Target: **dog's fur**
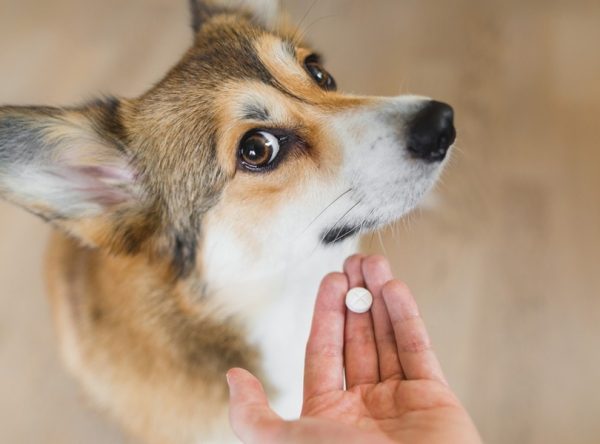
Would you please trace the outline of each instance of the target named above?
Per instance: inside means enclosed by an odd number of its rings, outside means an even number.
[[[436,180],[442,164],[421,162],[406,153],[405,125],[427,100],[418,97],[372,98],[345,95],[321,89],[308,74],[303,62],[312,51],[296,38],[296,33],[274,25],[277,14],[275,0],[191,1],[195,42],[179,63],[152,89],[137,99],[106,98],[77,108],[0,107],[0,191],[3,197],[42,217],[57,228],[49,248],[47,276],[52,305],[66,364],[96,402],[135,435],[149,443],[219,442],[232,440],[226,421],[226,371],[233,366],[248,368],[264,380],[279,411],[290,417],[300,408],[303,354],[316,286],[324,273],[340,267],[343,257],[356,248],[356,233],[393,221],[412,209]],[[294,137],[275,167],[263,172],[247,171],[239,164],[238,147],[243,135],[255,128],[286,131]]]

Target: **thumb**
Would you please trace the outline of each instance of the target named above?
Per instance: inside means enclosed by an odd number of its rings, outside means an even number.
[[[283,430],[285,423],[269,406],[266,394],[259,380],[247,371],[239,368],[235,368],[228,371],[227,376],[230,396],[229,401],[229,419],[234,432],[240,440],[247,444],[270,442],[275,442],[276,436],[280,434]]]

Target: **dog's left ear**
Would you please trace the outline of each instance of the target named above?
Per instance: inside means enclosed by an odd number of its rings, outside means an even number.
[[[279,0],[190,0],[190,8],[192,16],[192,25],[194,32],[198,32],[201,28],[203,23],[205,22],[213,15],[220,12],[240,12],[250,14],[257,22],[266,27],[270,28],[274,26],[279,15]]]

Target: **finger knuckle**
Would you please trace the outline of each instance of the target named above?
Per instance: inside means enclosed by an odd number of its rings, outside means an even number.
[[[307,357],[315,357],[334,358],[338,358],[342,356],[342,348],[338,344],[330,343],[326,343],[322,344],[310,344],[307,346],[306,353]]]
[[[372,328],[369,326],[354,327],[353,331],[347,335],[345,340],[346,344],[361,345],[371,344],[374,343],[374,336]]]
[[[431,350],[432,346],[429,337],[426,332],[422,327],[422,321],[418,316],[413,318],[397,320],[393,328],[397,331],[396,338],[397,345],[400,352],[413,353],[418,353]]]

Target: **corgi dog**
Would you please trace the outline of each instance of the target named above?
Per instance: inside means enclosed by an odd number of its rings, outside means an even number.
[[[397,220],[415,207],[437,180],[456,136],[451,106],[422,96],[368,97],[339,93],[333,76],[324,67],[321,57],[280,19],[277,0],[191,0],[193,43],[185,55],[156,85],[138,98],[105,98],[80,106],[60,108],[0,106],[0,195],[45,220],[55,228],[47,255],[48,289],[64,362],[96,405],[121,424],[125,430],[146,444],[236,442],[227,422],[227,370],[233,367],[247,368],[264,381],[276,410],[286,417],[298,416],[301,407],[303,359],[316,289],[324,273],[340,268],[344,258],[358,248],[358,235]]]

